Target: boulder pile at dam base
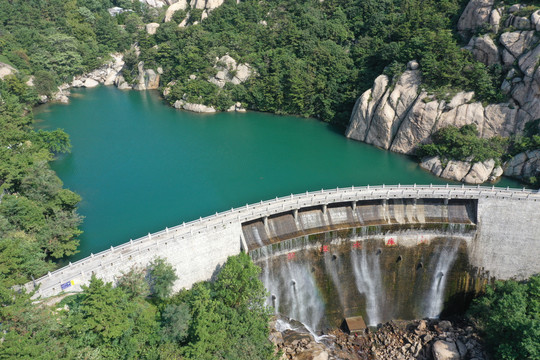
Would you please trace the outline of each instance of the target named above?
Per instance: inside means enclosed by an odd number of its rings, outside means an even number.
[[[319,336],[312,334],[299,323],[290,320],[290,326],[283,327],[280,319],[272,321],[270,339],[282,353],[280,360],[290,359],[301,360],[382,360],[390,359],[405,360],[490,360],[479,333],[481,332],[473,324],[462,318],[454,318],[450,320],[431,319],[406,321],[394,320],[380,325],[376,328],[367,329],[364,334],[349,334],[339,329],[330,330],[327,334]]]

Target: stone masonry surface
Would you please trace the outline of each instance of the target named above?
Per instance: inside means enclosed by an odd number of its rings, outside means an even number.
[[[174,289],[189,288],[196,282],[210,279],[229,256],[235,255],[246,249],[241,226],[245,222],[303,208],[338,203],[377,199],[478,199],[478,230],[474,243],[469,250],[472,264],[498,278],[505,279],[513,277],[521,279],[540,272],[540,193],[536,191],[497,188],[493,187],[445,186],[387,186],[383,185],[326,190],[287,196],[241,207],[160,231],[92,255],[48,274],[25,286],[29,291],[40,285],[34,297],[50,297],[63,292],[80,292],[82,285],[88,284],[93,273],[106,281],[113,281],[134,266],[144,267],[154,258],[163,257],[175,267],[179,278]]]

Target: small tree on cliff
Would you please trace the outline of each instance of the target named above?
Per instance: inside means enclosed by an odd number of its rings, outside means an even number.
[[[148,273],[148,278],[150,286],[151,294],[159,299],[164,299],[170,296],[174,282],[178,279],[175,270],[171,264],[167,263],[164,259],[160,258],[156,258],[149,264]]]

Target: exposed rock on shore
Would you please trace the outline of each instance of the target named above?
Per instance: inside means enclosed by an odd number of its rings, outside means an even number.
[[[189,103],[184,100],[178,100],[172,105],[177,109],[182,109],[194,112],[201,113],[215,113],[216,109],[212,107],[201,104]]]
[[[275,323],[272,323],[270,339],[282,353],[281,359],[328,359],[351,360],[355,359],[370,360],[380,359],[421,360],[463,360],[468,359],[483,360],[488,358],[481,340],[476,329],[466,323],[458,325],[446,320],[422,320],[418,321],[394,321],[381,325],[376,331],[363,335],[348,335],[339,330],[334,330],[317,343],[312,335],[301,329],[288,329],[280,331],[276,329]]]
[[[435,175],[446,179],[474,184],[480,184],[489,181],[496,181],[504,173],[500,166],[495,167],[495,160],[491,159],[483,162],[478,162],[474,163],[463,161],[450,160],[444,164],[438,156],[423,159],[420,165],[423,168],[431,172]]]
[[[231,83],[237,85],[247,81],[254,73],[250,65],[246,63],[240,64],[233,58],[227,54],[220,58],[216,57],[215,62],[216,75],[203,80],[214,84],[220,88],[223,89],[227,83]],[[193,102],[185,93],[182,98],[174,102],[173,106],[178,109],[182,109],[190,111],[209,113],[218,111],[216,108]],[[235,111],[240,112],[245,112],[246,110],[239,101],[235,103],[225,110],[229,112]],[[163,97],[168,98],[172,89],[178,82],[172,81],[163,88]],[[198,78],[196,74],[192,74],[187,81],[195,80]]]
[[[99,68],[89,73],[74,77],[70,86],[76,88],[81,87],[94,87],[100,84],[109,85],[114,84],[116,79],[120,76],[121,71],[124,65],[123,56],[122,54],[117,53],[115,54],[111,54],[112,60],[103,65]]]
[[[531,177],[536,176],[540,173],[540,149],[538,150],[528,151],[515,156],[505,164],[504,175],[515,177],[522,180],[525,180]]]
[[[432,134],[443,127],[452,126],[460,127],[470,124],[475,124],[481,137],[488,138],[498,135],[504,137],[516,134],[522,134],[527,123],[540,117],[540,68],[537,64],[540,60],[540,38],[535,31],[540,21],[540,11],[536,11],[528,18],[519,18],[513,15],[518,7],[493,9],[494,0],[472,0],[468,4],[458,23],[458,29],[464,34],[472,33],[483,26],[498,31],[502,14],[506,20],[503,26],[521,30],[504,32],[494,40],[491,33],[471,38],[465,49],[471,51],[474,57],[488,66],[499,64],[507,74],[501,88],[510,98],[508,102],[486,105],[474,100],[474,92],[460,92],[447,99],[437,99],[423,89],[421,72],[416,61],[409,62],[406,71],[393,80],[383,74],[375,79],[373,87],[362,94],[354,107],[346,133],[347,137],[365,142],[391,151],[408,154],[413,154],[419,144],[430,143]],[[479,179],[489,179],[493,174],[479,175],[488,171],[480,171],[481,165],[476,166],[474,174],[468,175],[474,165],[448,163],[452,169],[463,169],[457,173],[435,166],[435,172],[442,176],[467,182],[478,183]],[[424,167],[432,169],[432,159]],[[504,174],[515,173],[510,170]]]

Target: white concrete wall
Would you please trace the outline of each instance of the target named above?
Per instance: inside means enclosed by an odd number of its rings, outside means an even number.
[[[530,201],[494,198],[480,198],[478,204],[478,217],[477,236],[470,250],[472,264],[486,271],[491,275],[499,279],[507,279],[512,278],[525,279],[534,274],[540,273],[540,201]]]
[[[179,279],[175,285],[176,290],[184,287],[189,288],[194,282],[209,279],[228,256],[238,254],[242,243],[241,223],[264,217],[311,206],[342,202],[375,199],[435,198],[442,199],[479,199],[479,222],[482,228],[475,247],[471,251],[475,264],[503,278],[514,276],[522,277],[538,271],[538,250],[540,243],[538,218],[540,199],[538,192],[492,188],[453,186],[416,186],[386,186],[337,189],[287,196],[231,210],[156,233],[110,249],[83,259],[46,275],[35,282],[40,287],[35,296],[49,297],[62,292],[60,284],[71,283],[64,291],[80,291],[80,285],[87,284],[92,272],[107,281],[112,281],[133,266],[145,266],[156,257],[164,257],[176,267]],[[519,233],[527,233],[526,239],[521,242]],[[34,282],[25,285],[28,290],[34,289]],[[524,265],[520,263],[534,261],[533,265]],[[510,259],[504,259],[507,253],[511,254]],[[498,264],[505,264],[501,269]]]

